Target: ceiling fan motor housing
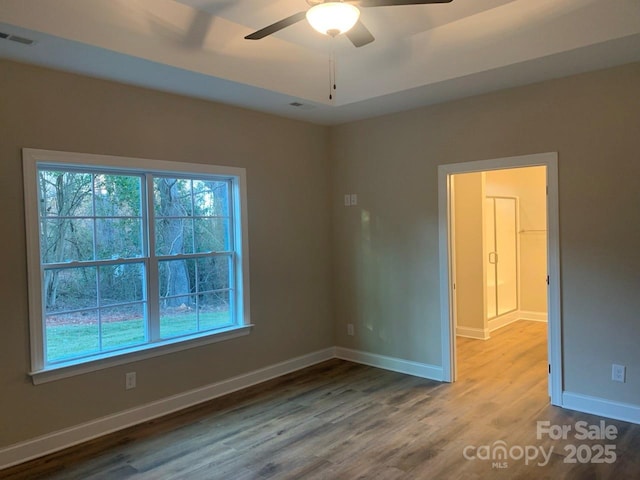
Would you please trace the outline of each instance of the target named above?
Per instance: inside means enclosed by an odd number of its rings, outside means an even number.
[[[342,33],[349,31],[358,21],[360,16],[360,12],[358,8],[351,4],[338,1],[321,2],[313,6],[306,12],[306,18],[310,25],[318,32],[334,37]]]

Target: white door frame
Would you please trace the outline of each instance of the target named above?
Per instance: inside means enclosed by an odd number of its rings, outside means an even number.
[[[438,166],[439,244],[442,360],[443,380],[451,383],[456,380],[455,320],[452,308],[453,304],[452,268],[452,256],[449,250],[451,230],[451,207],[452,175],[456,174],[535,166],[546,166],[547,183],[547,259],[548,285],[547,289],[548,307],[548,336],[549,392],[552,405],[562,406],[563,376],[561,330],[560,262],[558,181],[557,152],[545,153],[444,165]]]

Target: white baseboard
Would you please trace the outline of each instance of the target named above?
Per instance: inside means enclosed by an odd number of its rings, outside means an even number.
[[[520,319],[519,311],[514,311],[489,320],[488,321],[488,327],[490,333],[496,330],[512,323]]]
[[[5,468],[70,447],[113,432],[160,417],[274,378],[336,357],[336,349],[332,347],[256,370],[252,372],[127,410],[29,440],[0,449],[0,470]]]
[[[527,320],[532,321],[547,322],[547,313],[530,311],[517,310],[489,320],[487,321],[488,328],[484,329],[460,326],[456,326],[456,335],[463,337],[486,340],[490,338],[490,333],[519,320]]]
[[[529,311],[519,310],[519,319],[533,321],[544,322],[548,322],[548,317],[547,312],[543,312]]]
[[[67,448],[122,429],[154,419],[277,377],[334,358],[338,358],[358,363],[438,381],[443,381],[443,367],[339,347],[331,347],[219,382],[101,418],[0,449],[0,470],[39,457]],[[569,409],[633,423],[640,424],[640,406],[616,402],[564,391],[562,395],[562,407]]]
[[[365,352],[340,347],[336,347],[336,357],[342,359],[354,362],[406,374],[434,380],[442,381],[443,377],[443,367],[426,364]]]
[[[623,421],[640,424],[640,405],[638,405],[616,402],[600,398],[565,391],[562,395],[562,407],[568,409]]]
[[[477,339],[486,340],[490,338],[489,330],[485,329],[469,327],[460,326],[456,326],[456,336]]]

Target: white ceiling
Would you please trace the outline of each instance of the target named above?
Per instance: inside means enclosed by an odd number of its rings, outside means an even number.
[[[388,7],[361,9],[361,19],[377,39],[374,43],[356,49],[344,36],[333,40],[317,33],[304,21],[260,41],[244,41],[244,35],[309,7],[304,0],[0,0],[0,31],[37,40],[32,47],[0,39],[0,57],[12,59],[231,104],[323,124],[336,124],[466,96],[640,60],[640,0],[455,0],[448,4]],[[333,47],[337,61],[337,91],[333,101],[329,100],[329,55]],[[294,101],[304,104],[300,108],[288,105]]]

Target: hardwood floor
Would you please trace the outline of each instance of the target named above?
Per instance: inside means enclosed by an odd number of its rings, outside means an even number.
[[[234,480],[257,479],[482,479],[486,478],[525,479],[623,479],[640,478],[640,426],[617,421],[605,420],[619,430],[617,440],[575,440],[573,430],[567,440],[536,439],[536,421],[547,420],[552,424],[574,426],[578,420],[597,425],[601,418],[549,406],[546,390],[546,324],[521,320],[496,332],[488,342],[458,338],[459,382],[444,384],[335,359],[175,414],[0,472],[0,477],[15,479],[217,479]],[[573,445],[580,448],[583,461],[598,449],[593,444],[615,444],[615,463],[565,463]],[[466,459],[464,454],[482,456],[483,446],[495,447],[502,440],[511,453],[499,467],[490,460]],[[539,455],[534,461],[512,458],[525,450]],[[542,466],[541,448],[552,449],[547,465]]]

